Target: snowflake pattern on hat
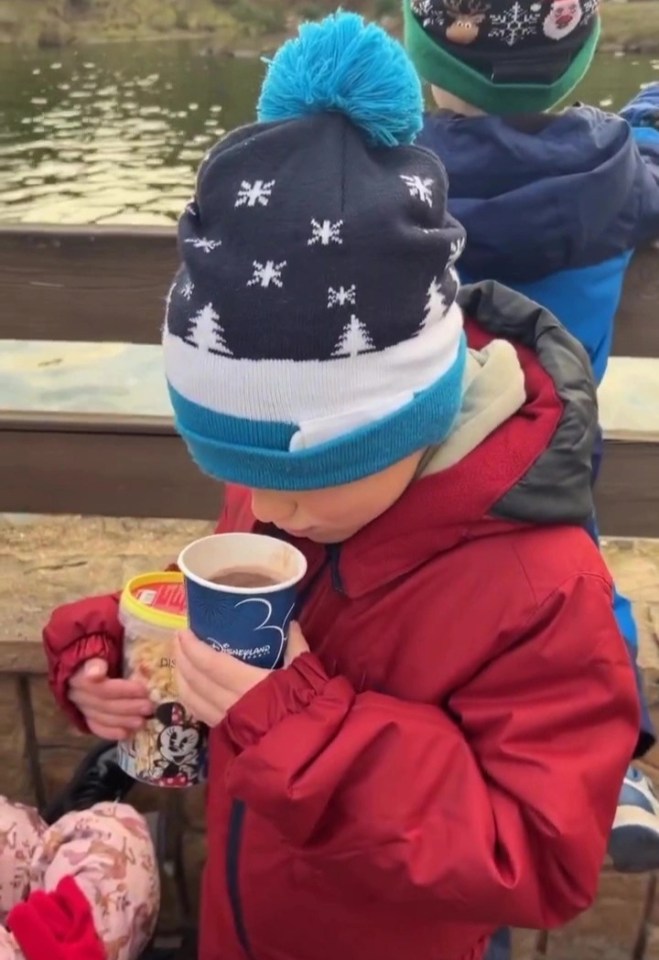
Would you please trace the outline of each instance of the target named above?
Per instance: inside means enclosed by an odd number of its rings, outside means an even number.
[[[242,181],[236,198],[235,205],[236,208],[246,206],[250,208],[254,208],[258,205],[263,206],[268,206],[276,180],[266,181],[258,179],[251,183],[247,180]]]
[[[425,178],[416,174],[412,175],[401,174],[400,178],[407,186],[411,197],[418,199],[430,207],[433,205],[433,195],[432,190],[434,181],[430,178]]]
[[[548,40],[560,42],[575,34],[575,43],[585,32],[599,9],[599,0],[512,0],[450,0],[411,0],[411,9],[423,28],[441,40],[459,46],[477,46],[484,54],[488,47],[494,51],[502,46],[510,48],[524,46],[535,50]]]
[[[433,0],[412,0],[411,7],[416,16],[419,18],[425,28],[432,26],[441,27],[445,25],[446,17],[443,8]]]
[[[337,289],[330,287],[328,291],[328,310],[336,306],[342,307],[348,304],[356,306],[356,285],[352,284],[349,288],[341,286]]]
[[[321,222],[313,218],[311,222],[312,235],[307,242],[308,246],[314,246],[319,243],[322,246],[328,246],[333,243],[339,245],[343,245],[343,239],[341,235],[341,230],[343,226],[343,220],[333,222],[330,220],[326,219]]]
[[[253,261],[253,275],[246,285],[249,286],[259,285],[267,289],[272,284],[281,289],[283,288],[282,272],[287,265],[287,261],[282,261],[278,263],[272,260],[268,260],[265,264],[258,261]]]
[[[392,172],[377,171],[389,184],[376,203],[363,204],[374,170],[368,160],[359,192],[346,205],[345,186],[323,194],[320,209],[318,191],[299,189],[299,174],[292,181],[286,163],[295,153],[291,130],[281,141],[281,156],[271,156],[271,167],[264,166],[262,151],[246,163],[247,153],[229,149],[243,134],[239,130],[212,151],[212,162],[201,165],[194,203],[187,207],[179,224],[179,244],[183,258],[167,311],[166,332],[189,350],[233,364],[255,359],[349,360],[415,340],[429,323],[427,308],[429,282],[435,277],[440,293],[434,300],[433,323],[453,306],[458,287],[450,268],[462,251],[462,230],[446,212],[446,187],[433,159],[417,149],[403,151]],[[336,142],[329,127],[325,142],[309,141],[320,158],[330,155]],[[416,244],[415,269],[411,273],[397,254]],[[352,125],[345,128],[347,136],[363,150],[361,136]],[[228,148],[228,172],[222,170],[224,144]],[[383,256],[390,264],[385,278],[382,271]],[[365,255],[376,241],[378,255]],[[308,137],[300,127],[300,138]]]
[[[509,46],[513,46],[523,39],[534,35],[537,29],[537,24],[540,17],[541,4],[534,4],[530,7],[526,7],[516,0],[511,7],[507,8],[500,14],[491,14],[490,19],[490,28],[489,35],[494,38],[499,39]]]
[[[193,209],[185,209],[194,233],[181,237],[183,246],[191,250],[170,291],[166,316],[166,329],[188,346],[203,353],[238,360],[242,352],[234,347],[235,321],[228,330],[222,319],[221,297],[207,296],[207,278],[219,277],[224,257],[222,240],[195,233],[199,222],[199,208],[197,200]],[[408,337],[413,338],[443,318],[455,300],[459,284],[453,265],[464,250],[464,237],[458,224],[440,213],[437,224],[431,228],[420,224],[418,229],[433,247],[439,242],[444,246],[445,271],[443,275],[434,276],[430,287],[425,288],[416,310],[407,301],[404,313],[409,315]],[[333,281],[324,285],[323,305],[339,322],[333,340],[327,343],[325,359],[352,358],[381,349],[386,343],[376,341],[367,321],[356,314],[358,284],[349,277],[342,280],[334,268],[330,275]],[[330,258],[344,246],[344,218],[316,217],[308,218],[309,232],[299,238],[299,252],[307,249],[310,262],[303,270],[308,283],[323,285],[324,258]],[[263,297],[275,298],[285,291],[290,258],[279,260],[268,256],[244,262],[242,281],[244,289],[262,292]],[[246,179],[234,187],[232,207],[239,211],[250,208],[264,217],[269,210],[276,180]],[[434,177],[426,176],[423,168],[409,170],[398,175],[402,188],[421,209],[426,208],[430,217],[435,205],[435,191],[444,186]],[[251,243],[268,234],[257,227],[245,229]],[[343,257],[340,262],[342,271],[352,261]],[[203,266],[211,258],[210,270]],[[263,307],[267,314],[269,308],[264,300]],[[240,282],[237,274],[231,284]],[[276,210],[273,215],[281,222]]]
[[[186,239],[184,242],[193,246],[197,249],[203,250],[207,255],[218,247],[222,245],[222,240],[215,240],[204,237],[195,237],[197,238]]]

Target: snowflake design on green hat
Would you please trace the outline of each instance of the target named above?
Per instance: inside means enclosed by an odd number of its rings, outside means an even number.
[[[536,33],[537,27],[541,12],[541,4],[534,4],[527,9],[517,0],[512,5],[501,13],[490,15],[490,24],[489,35],[493,38],[500,40],[509,46],[513,46],[521,40]]]
[[[435,0],[412,0],[411,5],[412,11],[421,22],[424,28],[433,26],[442,27],[446,24],[445,12],[442,5]]]
[[[599,0],[581,0],[581,6],[583,13],[582,23],[592,19],[597,13],[599,9]]]

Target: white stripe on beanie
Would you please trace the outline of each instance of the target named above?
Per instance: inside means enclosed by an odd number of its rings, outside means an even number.
[[[169,382],[179,395],[212,412],[255,421],[290,423],[300,426],[300,436],[295,443],[304,447],[333,438],[358,427],[372,422],[406,405],[414,395],[440,379],[455,363],[459,349],[463,325],[461,310],[455,301],[438,321],[419,328],[419,335],[383,350],[324,360],[249,360],[213,353],[191,346],[165,329],[163,343]]]

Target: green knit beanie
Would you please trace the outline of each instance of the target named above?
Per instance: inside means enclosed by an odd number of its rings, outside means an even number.
[[[409,53],[423,79],[487,113],[497,114],[539,112],[549,109],[565,98],[586,74],[596,50],[601,28],[597,0],[463,0],[403,0],[406,44]]]

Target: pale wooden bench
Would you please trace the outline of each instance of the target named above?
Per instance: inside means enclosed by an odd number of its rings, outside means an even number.
[[[218,489],[194,468],[167,415],[26,410],[6,405],[0,411],[0,462],[4,463],[0,508],[7,511],[82,514],[186,517],[215,515],[218,507]],[[0,339],[157,344],[162,321],[165,294],[177,260],[173,230],[153,229],[126,230],[86,228],[28,228],[4,225],[0,230]]]

